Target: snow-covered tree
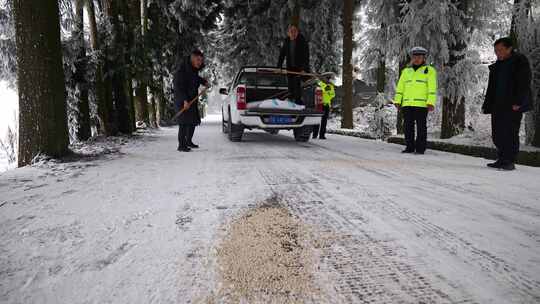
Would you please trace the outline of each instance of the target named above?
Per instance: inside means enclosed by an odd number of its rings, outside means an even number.
[[[13,22],[13,16],[11,12],[12,9],[10,0],[0,0],[0,76],[0,80],[7,81],[11,87],[15,87],[16,79],[16,55],[15,34],[15,30]]]
[[[310,46],[311,67],[315,71],[329,71],[338,72],[341,59],[341,1],[332,0],[314,1],[289,1],[285,0],[271,1],[225,1],[225,6],[222,23],[217,31],[213,33],[213,40],[217,50],[217,57],[223,66],[222,71],[225,78],[231,79],[241,66],[250,65],[263,65],[272,66],[276,64],[282,42],[286,35],[287,26],[294,19],[299,18],[299,27],[301,32],[309,42]]]
[[[399,71],[408,59],[408,50],[415,45],[422,45],[430,51],[428,61],[439,70],[439,93],[442,98],[442,107],[438,107],[437,118],[442,108],[441,137],[447,138],[461,133],[465,127],[466,98],[472,96],[483,83],[486,68],[480,64],[480,56],[476,43],[471,37],[485,37],[482,32],[492,26],[498,9],[502,4],[503,0],[481,1],[455,0],[424,0],[378,1],[368,1],[366,11],[371,29],[366,36],[367,45],[362,52],[365,56],[362,61],[368,65],[368,79],[382,81],[386,78],[391,79],[397,78]],[[401,67],[397,69],[387,69],[387,73],[374,73],[383,70],[384,63],[388,67]],[[386,88],[387,93],[393,91]],[[395,85],[393,80],[389,85]]]
[[[105,64],[106,69],[105,73],[106,77],[106,81],[111,83],[112,91],[112,100],[114,104],[118,131],[122,133],[129,134],[135,130],[132,88],[129,70],[131,45],[132,41],[129,26],[129,15],[126,0],[103,0],[103,12],[105,21],[105,34],[103,38],[106,42],[106,52],[107,60]]]
[[[89,77],[90,93],[93,97],[96,108],[96,114],[98,119],[97,126],[98,133],[108,136],[116,134],[116,123],[114,120],[114,106],[112,100],[112,87],[110,83],[107,83],[104,73],[105,56],[105,49],[101,47],[105,44],[101,40],[103,36],[100,32],[101,28],[97,16],[99,13],[93,0],[85,0],[87,14],[89,22],[89,28],[90,48],[89,57],[95,68],[93,72],[93,77]]]
[[[89,99],[88,92],[89,90],[87,78],[87,73],[88,59],[86,53],[86,45],[84,31],[84,4],[85,0],[74,0],[73,7],[74,11],[73,15],[74,17],[73,28],[70,43],[74,51],[75,59],[74,64],[73,83],[75,91],[73,96],[75,100],[73,101],[76,105],[77,116],[76,123],[76,138],[79,140],[86,140],[91,137],[90,114]]]
[[[524,0],[514,0],[512,19],[511,35],[514,39],[517,45],[518,50],[526,55],[529,59],[533,73],[533,98],[535,98],[534,106],[532,111],[526,115],[525,119],[526,141],[536,146],[540,146],[540,4],[538,1]]]

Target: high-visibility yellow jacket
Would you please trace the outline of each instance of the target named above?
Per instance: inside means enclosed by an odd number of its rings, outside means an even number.
[[[332,83],[328,83],[328,84],[320,80],[318,84],[321,89],[323,93],[323,105],[327,106],[331,106],[331,102],[335,97],[335,89],[333,84]]]
[[[404,107],[410,106],[415,107],[426,107],[429,105],[434,106],[437,99],[437,74],[436,69],[428,65],[423,65],[415,71],[413,67],[408,67],[403,70],[398,83],[394,100],[394,104],[398,104]]]

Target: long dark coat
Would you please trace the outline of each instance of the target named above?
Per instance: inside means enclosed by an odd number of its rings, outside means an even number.
[[[198,90],[200,86],[205,84],[205,80],[198,75],[199,70],[194,69],[191,63],[190,57],[188,55],[184,60],[176,72],[175,72],[173,80],[174,84],[173,91],[174,89],[174,97],[176,112],[180,111],[183,107],[184,101],[190,101],[198,95]],[[197,125],[201,123],[201,119],[198,107],[198,100],[196,100],[187,111],[181,114],[178,118],[179,124],[192,125]]]
[[[508,75],[509,82],[504,96],[496,96],[497,92],[496,84],[498,75],[501,72],[499,68],[499,61],[489,66],[489,80],[484,103],[482,107],[484,114],[491,114],[497,112],[512,112],[512,105],[516,105],[520,106],[520,112],[526,112],[531,110],[533,101],[532,98],[531,81],[532,75],[529,62],[525,55],[516,52],[509,58],[510,70],[511,75]]]
[[[285,38],[283,42],[278,60],[278,66],[280,69],[283,65],[283,62],[286,58],[287,69],[289,70],[298,71],[302,70],[306,72],[310,72],[310,56],[309,47],[308,43],[304,37],[300,32],[296,40],[296,45],[295,50],[293,55],[290,49],[290,38]],[[291,63],[291,57],[294,56],[295,60],[294,59],[295,64],[294,67]]]

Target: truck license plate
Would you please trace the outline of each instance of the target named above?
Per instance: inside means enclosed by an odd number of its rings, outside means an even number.
[[[269,119],[269,123],[272,124],[290,124],[294,122],[292,117],[282,116],[270,116]]]

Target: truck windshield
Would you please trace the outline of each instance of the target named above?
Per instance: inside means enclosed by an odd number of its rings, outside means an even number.
[[[261,73],[251,72],[245,72],[241,74],[239,79],[238,84],[242,84],[248,86],[276,87],[287,87],[287,76],[282,74]]]

